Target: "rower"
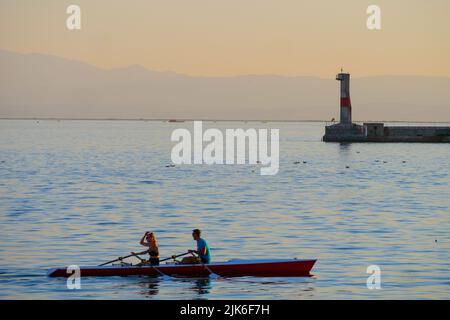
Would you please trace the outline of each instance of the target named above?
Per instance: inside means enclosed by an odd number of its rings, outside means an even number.
[[[146,264],[155,265],[159,265],[159,252],[158,243],[156,237],[153,232],[147,231],[144,235],[140,241],[140,245],[148,247],[148,249],[144,251],[137,253],[132,252],[132,254],[137,255],[144,254],[148,253],[150,257],[148,261],[143,263]]]
[[[201,230],[195,228],[192,232],[193,239],[198,242],[197,243],[197,250],[190,250],[187,252],[199,254],[198,255],[200,259],[203,264],[209,264],[211,260],[211,256],[210,249],[207,242],[202,238],[201,237]]]

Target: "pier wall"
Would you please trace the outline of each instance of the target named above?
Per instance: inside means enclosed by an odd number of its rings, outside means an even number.
[[[450,136],[450,127],[444,127],[422,126],[413,126],[415,127],[409,126],[391,126],[389,127],[384,127],[384,136],[396,136],[417,137],[422,136],[426,137],[437,136]]]
[[[325,127],[325,134],[322,141],[333,142],[450,142],[450,127],[424,126],[386,126],[382,123],[364,123],[363,127],[355,124],[349,125],[344,125],[338,124]]]

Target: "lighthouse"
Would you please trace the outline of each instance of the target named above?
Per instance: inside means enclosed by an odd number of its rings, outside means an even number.
[[[328,142],[338,142],[342,143],[355,142],[431,142],[433,143],[440,142],[450,143],[450,126],[437,127],[437,126],[422,127],[416,126],[385,126],[385,123],[377,122],[363,123],[363,125],[352,123],[350,91],[350,73],[344,73],[341,68],[341,72],[336,75],[336,80],[340,81],[340,122],[331,124],[325,126],[325,134],[321,140]]]
[[[340,81],[340,124],[352,124],[351,111],[350,87],[350,73],[343,73],[341,69],[341,73],[337,74],[336,80]]]

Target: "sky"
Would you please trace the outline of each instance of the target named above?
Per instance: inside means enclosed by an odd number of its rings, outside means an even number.
[[[132,0],[125,1],[106,0],[1,0],[0,5],[0,49],[23,53],[34,52],[54,55],[70,59],[80,60],[102,68],[113,68],[137,65],[156,71],[169,71],[196,76],[230,76],[252,74],[271,74],[291,76],[314,76],[330,78],[342,67],[356,77],[380,75],[407,75],[450,76],[450,1],[446,0],[342,0],[338,1],[308,0]],[[67,30],[66,25],[66,9],[71,3],[81,7],[81,30]],[[367,16],[366,9],[373,3],[381,8],[381,30],[369,30],[366,25]]]

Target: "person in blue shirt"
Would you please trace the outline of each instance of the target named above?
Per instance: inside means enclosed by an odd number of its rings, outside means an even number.
[[[193,239],[198,242],[197,243],[197,250],[189,250],[190,253],[197,253],[200,259],[203,264],[209,264],[211,261],[211,254],[210,249],[207,242],[203,239],[201,237],[201,231],[198,229],[194,229],[192,232]]]

